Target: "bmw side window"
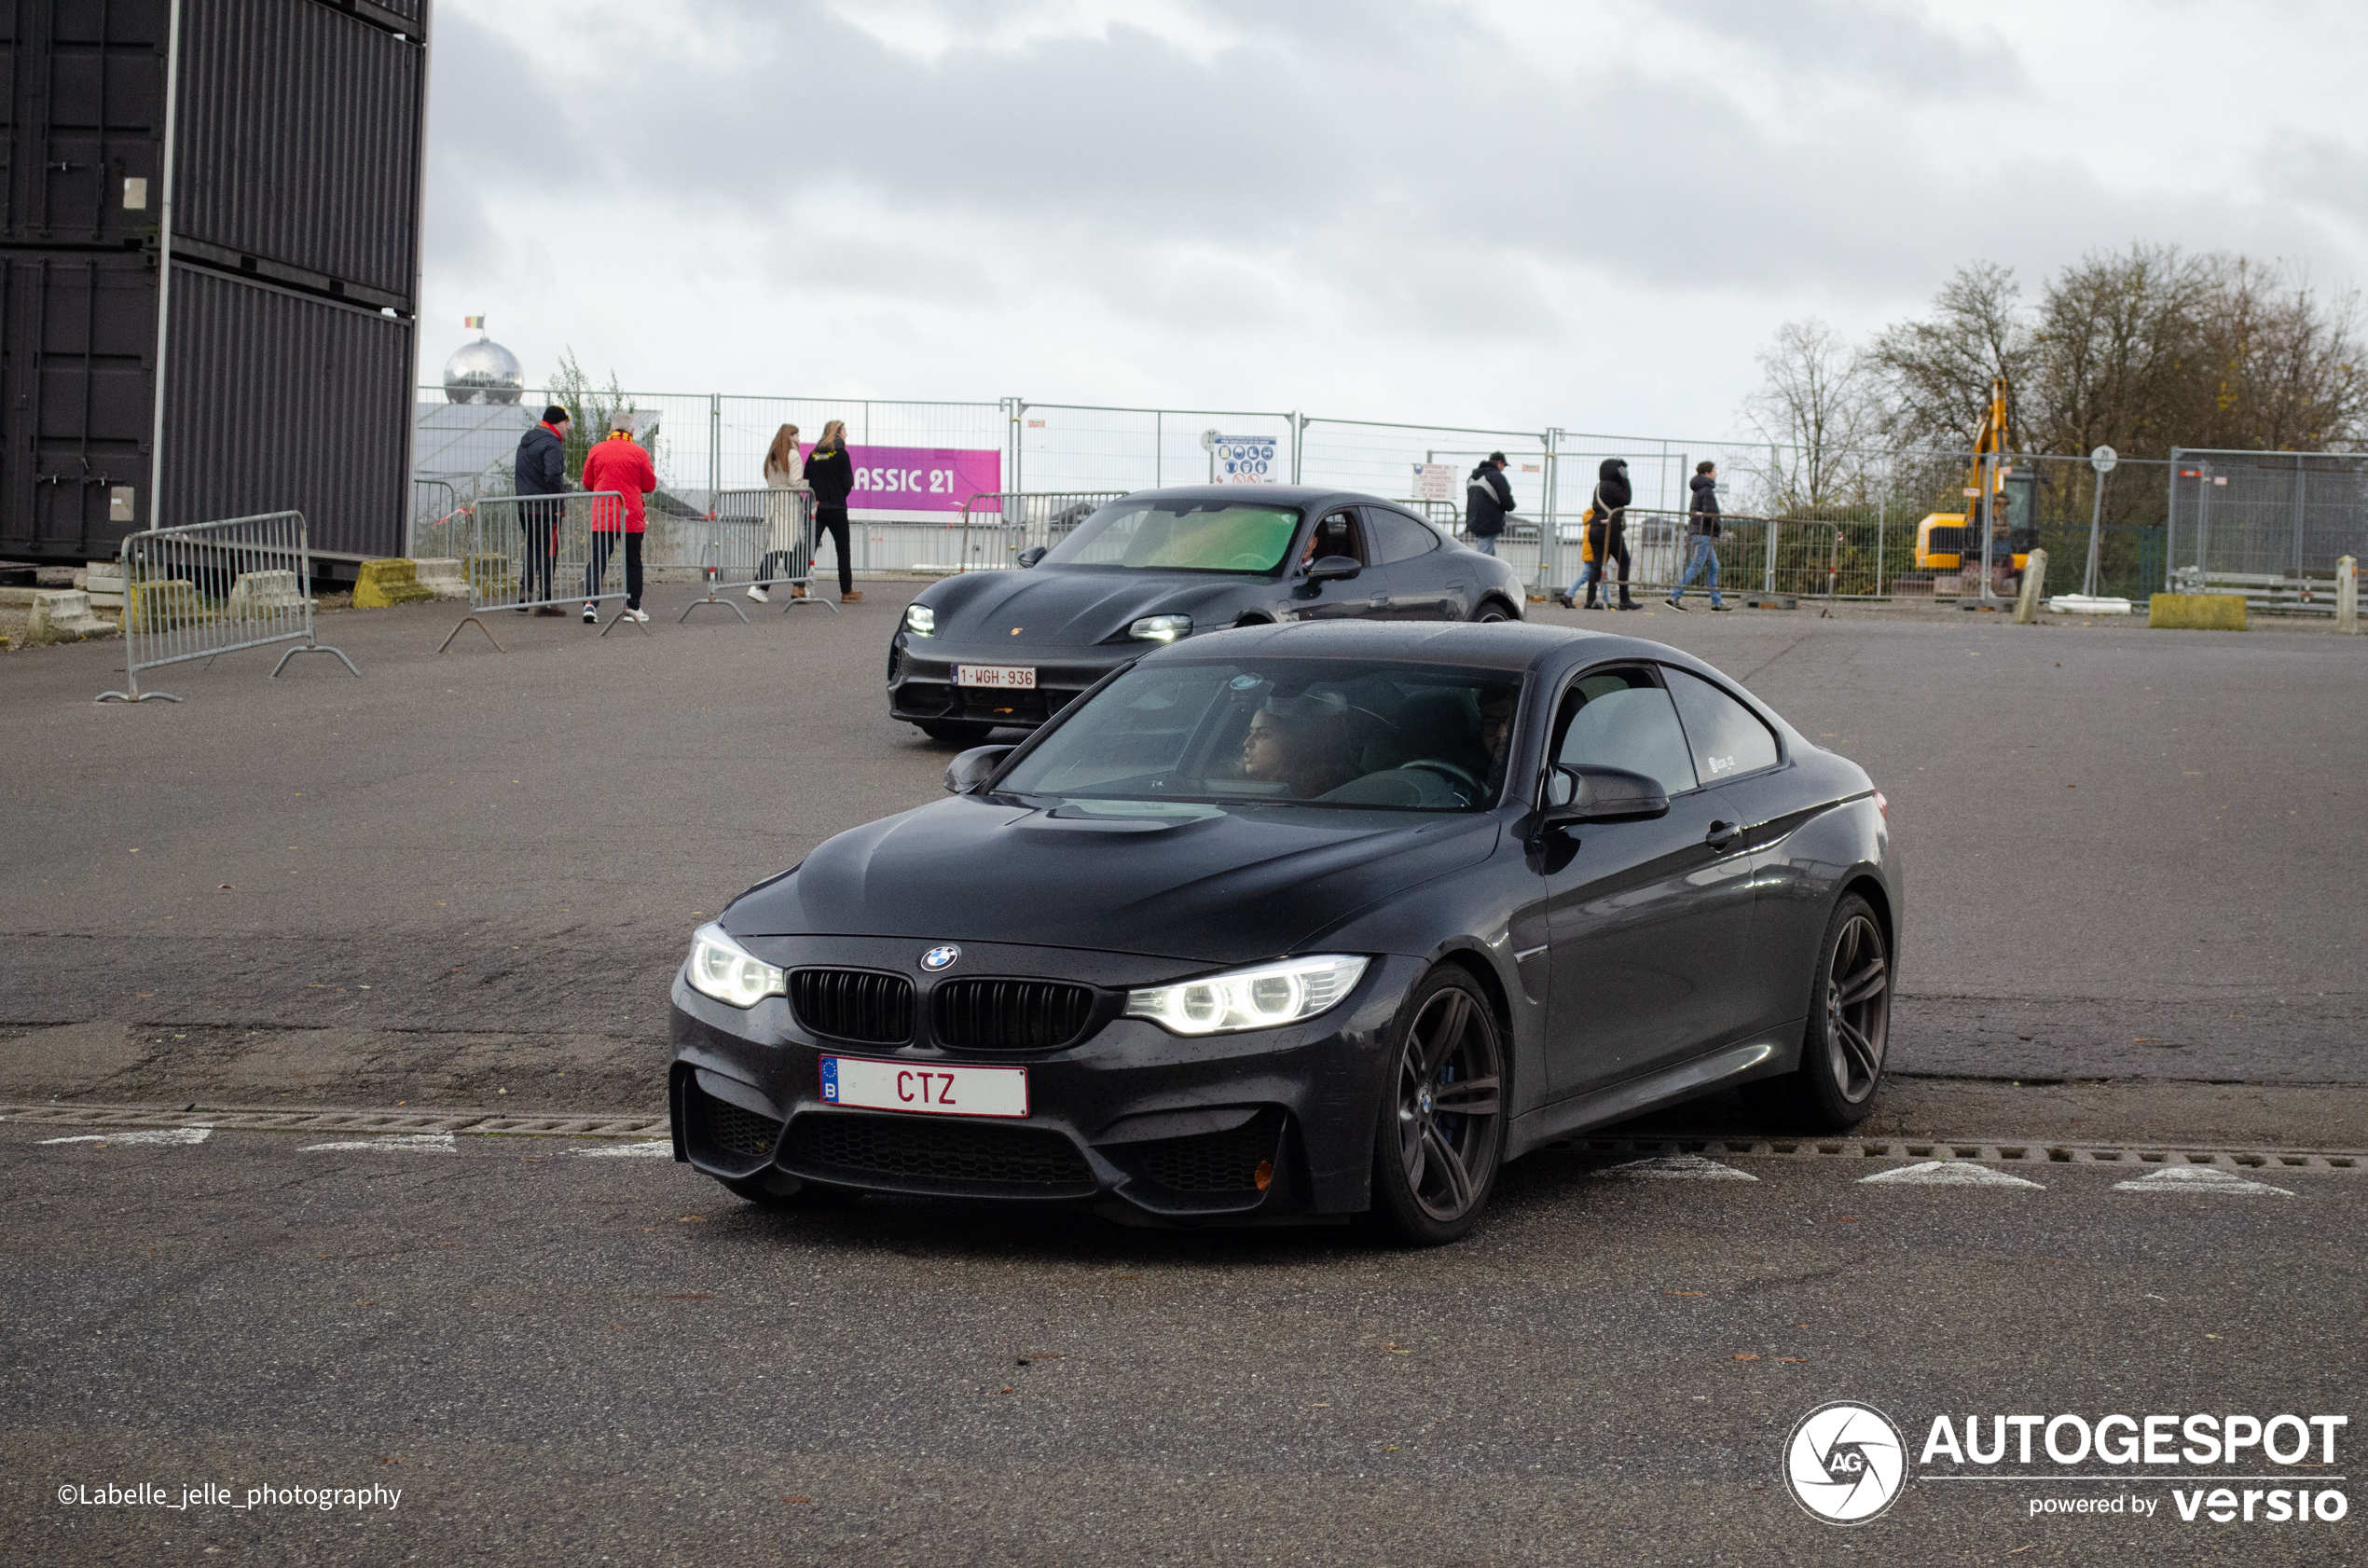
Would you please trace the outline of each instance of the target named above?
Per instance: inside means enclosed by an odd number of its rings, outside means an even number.
[[[1369,506],[1364,512],[1375,564],[1387,564],[1422,555],[1440,547],[1440,539],[1419,521],[1404,514]]]
[[[1698,782],[1692,757],[1671,695],[1644,667],[1630,667],[1584,674],[1567,689],[1559,716],[1552,760],[1558,764],[1616,767],[1655,778],[1672,797],[1695,789]]]
[[[1781,756],[1776,738],[1764,722],[1735,698],[1703,679],[1680,669],[1664,668],[1663,675],[1684,727],[1695,770],[1703,784],[1715,783],[1776,765]]]

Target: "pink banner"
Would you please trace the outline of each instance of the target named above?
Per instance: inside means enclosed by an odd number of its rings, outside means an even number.
[[[850,511],[958,513],[971,495],[1000,491],[1000,450],[921,448],[852,445],[847,448],[855,469],[855,487],[847,502]],[[809,457],[813,447],[802,443],[802,448]]]

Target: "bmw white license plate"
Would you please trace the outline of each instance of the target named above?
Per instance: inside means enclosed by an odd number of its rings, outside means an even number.
[[[1024,1118],[1029,1113],[1026,1067],[921,1066],[911,1064],[823,1055],[819,1063],[821,1094],[824,1102],[844,1107],[947,1115]]]
[[[958,664],[954,669],[956,684],[962,686],[1022,690],[1035,690],[1037,685],[1037,670],[1032,667],[1018,667]]]

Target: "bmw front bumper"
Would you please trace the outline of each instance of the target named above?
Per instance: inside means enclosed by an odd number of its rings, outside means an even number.
[[[1187,1224],[1354,1213],[1366,1208],[1386,1032],[1403,992],[1422,971],[1415,958],[1378,957],[1345,1001],[1304,1024],[1232,1035],[1180,1038],[1148,1021],[1117,1017],[1126,988],[1181,980],[1218,966],[1138,956],[965,942],[958,975],[929,976],[917,965],[924,942],[895,942],[891,964],[879,938],[739,938],[750,953],[787,970],[853,970],[910,983],[910,1037],[901,1044],[835,1038],[810,1027],[790,997],[773,997],[744,1011],[695,993],[678,973],[672,993],[670,1098],[676,1156],[718,1179],[794,1190],[788,1178],[866,1191],[1081,1204],[1121,1219]],[[823,1101],[819,1061],[825,1054],[922,1065],[1026,1066],[1028,1076],[1028,1116],[1001,1119],[845,1108]],[[987,978],[1091,985],[1096,1004],[1081,1038],[1051,1051],[951,1049],[937,1043],[935,993],[942,984]]]

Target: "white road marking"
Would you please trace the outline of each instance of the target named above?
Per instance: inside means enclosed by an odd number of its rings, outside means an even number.
[[[1653,1157],[1612,1167],[1599,1174],[1605,1176],[1633,1179],[1717,1180],[1758,1181],[1758,1177],[1697,1155],[1684,1155]]]
[[[1975,1162],[1962,1161],[1931,1161],[1879,1172],[1860,1179],[1860,1184],[1890,1184],[1965,1187],[1979,1186],[2044,1189],[2044,1185]]]
[[[2294,1196],[2291,1190],[2242,1177],[2223,1170],[2203,1166],[2173,1166],[2155,1171],[2141,1178],[2116,1182],[2112,1190],[2143,1192],[2186,1191],[2245,1196]]]
[[[575,1153],[588,1157],[654,1158],[660,1157],[671,1159],[673,1150],[671,1139],[641,1141],[613,1147],[575,1149]]]
[[[455,1152],[453,1135],[447,1133],[386,1135],[353,1141],[337,1142],[306,1146],[300,1152],[340,1151],[401,1151],[450,1154]]]
[[[203,1126],[131,1131],[117,1133],[67,1136],[40,1140],[45,1145],[89,1143],[110,1145],[191,1145],[204,1143],[210,1136],[212,1128]]]

